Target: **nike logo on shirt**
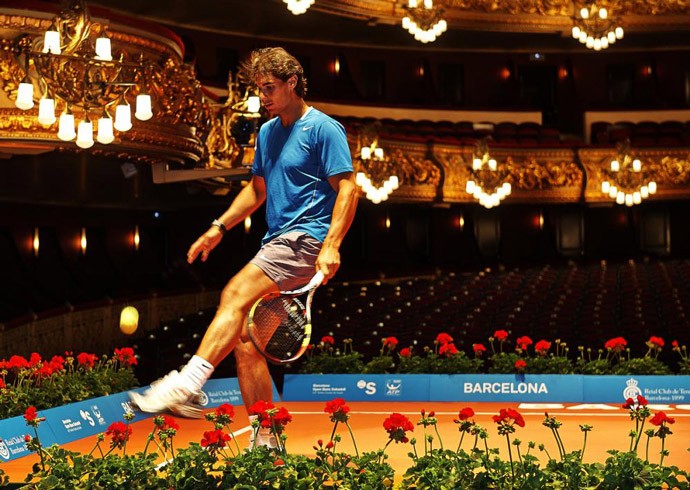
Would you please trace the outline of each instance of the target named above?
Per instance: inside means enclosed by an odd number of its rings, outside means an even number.
[[[305,127],[301,130],[306,131],[311,129],[315,126],[308,126],[306,127]]]

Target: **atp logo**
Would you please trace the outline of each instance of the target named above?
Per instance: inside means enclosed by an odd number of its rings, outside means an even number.
[[[357,383],[357,388],[363,390],[366,395],[374,395],[377,391],[376,383],[372,381],[359,380]]]
[[[387,379],[386,382],[386,396],[391,396],[398,397],[402,395],[402,380],[398,379]]]

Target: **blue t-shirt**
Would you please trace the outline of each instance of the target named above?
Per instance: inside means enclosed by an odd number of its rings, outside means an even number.
[[[289,127],[283,127],[279,117],[273,118],[261,126],[258,136],[252,174],[264,178],[266,185],[266,216],[268,231],[261,242],[265,243],[277,236],[289,231],[302,231],[323,243],[328,231],[337,194],[329,184],[327,178],[346,172],[353,172],[352,158],[343,126],[332,118],[311,107],[299,120]]]

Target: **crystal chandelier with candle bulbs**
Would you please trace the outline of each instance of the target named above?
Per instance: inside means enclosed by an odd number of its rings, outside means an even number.
[[[283,0],[287,5],[288,10],[295,15],[300,15],[304,13],[314,4],[315,0]]]
[[[466,192],[470,194],[484,207],[489,208],[498,206],[505,197],[511,194],[512,188],[503,169],[499,168],[498,162],[490,156],[487,140],[484,138],[478,142],[475,150],[469,179],[466,184]]]
[[[574,17],[574,24],[572,28],[572,37],[578,40],[588,48],[597,51],[607,48],[618,40],[624,38],[624,31],[621,25],[620,18],[604,6],[600,6],[594,2],[583,5],[578,11],[577,6],[573,6],[576,13]]]
[[[655,194],[657,190],[657,185],[653,178],[644,171],[642,162],[631,153],[629,139],[617,145],[617,154],[603,170],[601,189],[602,193],[606,194],[618,204],[630,207],[640,203],[651,195]]]
[[[369,146],[360,146],[357,151],[357,157],[354,162],[356,172],[355,179],[356,183],[363,191],[367,199],[376,204],[388,199],[389,195],[399,187],[399,180],[397,176],[393,174],[392,169],[393,164],[382,148],[378,144],[378,138],[375,138]]]
[[[15,42],[14,53],[24,73],[24,77],[18,88],[16,106],[23,110],[31,110],[38,98],[38,122],[45,126],[51,126],[58,122],[57,137],[65,142],[75,140],[80,148],[89,148],[94,145],[94,127],[97,141],[102,144],[108,144],[116,140],[114,131],[125,132],[132,128],[132,121],[129,100],[135,98],[135,119],[145,121],[153,117],[151,97],[146,90],[147,76],[151,75],[152,66],[144,60],[142,55],[135,59],[127,53],[122,52],[114,56],[107,26],[91,20],[89,12],[83,0],[74,0],[68,9],[57,15],[43,37],[36,39],[28,35],[23,35]]]
[[[447,30],[447,23],[443,16],[444,10],[440,0],[408,0],[407,4],[404,8],[406,13],[402,20],[402,27],[406,29],[417,40],[423,43],[428,43],[433,41]]]

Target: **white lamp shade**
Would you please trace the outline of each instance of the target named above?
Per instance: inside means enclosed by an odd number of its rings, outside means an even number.
[[[60,115],[59,121],[58,138],[64,141],[71,141],[76,137],[74,116],[68,113],[64,113]]]
[[[93,126],[91,122],[87,120],[84,120],[79,123],[78,127],[76,144],[81,148],[86,149],[91,147],[94,145],[93,132]]]
[[[257,96],[249,96],[247,100],[247,110],[251,113],[258,113],[260,109],[260,98]]]
[[[47,30],[44,36],[44,43],[42,53],[50,53],[58,55],[61,54],[61,43],[59,31]]]
[[[57,119],[55,113],[55,103],[53,99],[47,97],[43,97],[39,103],[39,107],[38,122],[43,125],[47,126],[51,125],[55,123]]]
[[[151,99],[150,95],[146,94],[138,94],[136,100],[136,104],[135,117],[141,121],[145,121],[151,119],[153,115],[152,112]]]
[[[131,117],[131,112],[129,104],[122,104],[117,106],[116,107],[116,113],[114,125],[114,128],[119,131],[127,131],[132,128]]]
[[[96,39],[95,47],[96,59],[106,61],[112,61],[111,44],[110,39],[104,36]]]
[[[30,109],[34,106],[33,97],[33,84],[25,82],[19,83],[17,98],[15,104],[19,109],[26,110]]]
[[[109,144],[114,141],[113,126],[113,120],[109,117],[101,117],[98,121],[97,141],[102,144]]]

